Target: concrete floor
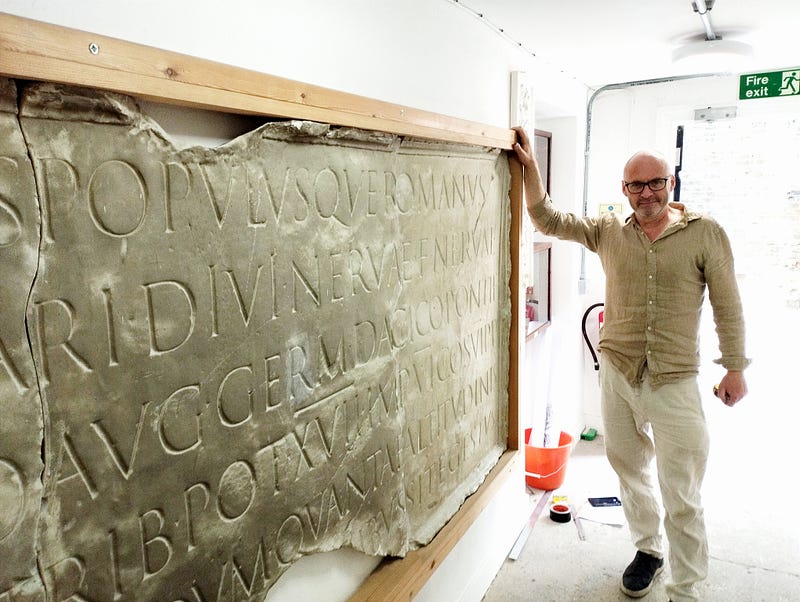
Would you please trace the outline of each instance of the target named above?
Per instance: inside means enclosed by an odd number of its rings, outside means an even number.
[[[704,405],[711,433],[711,453],[703,492],[710,548],[710,574],[702,589],[703,599],[714,602],[749,601],[800,601],[800,517],[798,513],[798,444],[800,440],[800,401],[796,390],[791,390],[774,376],[791,374],[788,359],[785,364],[748,369],[749,397],[733,410],[709,395]],[[531,601],[536,602],[608,601],[629,600],[618,588],[622,572],[635,553],[626,526],[617,527],[602,523],[625,522],[620,508],[594,509],[586,503],[587,497],[619,495],[617,479],[606,460],[601,436],[592,442],[578,441],[568,462],[565,483],[552,495],[566,495],[579,516],[598,521],[580,520],[586,539],[581,541],[575,522],[555,523],[549,517],[549,504],[545,507],[517,560],[506,560],[483,600],[487,602]],[[644,601],[666,601],[665,584],[668,566]],[[710,390],[713,383],[701,381],[701,387]],[[544,492],[529,490],[538,499]]]

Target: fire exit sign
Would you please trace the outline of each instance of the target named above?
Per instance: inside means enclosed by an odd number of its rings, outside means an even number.
[[[744,74],[740,76],[739,99],[763,98],[772,97],[800,95],[800,67],[787,70],[762,73]]]

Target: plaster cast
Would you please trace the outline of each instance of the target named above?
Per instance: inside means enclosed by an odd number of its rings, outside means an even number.
[[[16,386],[4,354],[0,381],[29,432],[0,443],[0,458],[29,457],[17,491],[26,491],[24,507],[5,539],[30,551],[13,574],[0,567],[0,584],[16,594],[39,580],[38,561],[47,589],[94,599],[166,600],[259,599],[284,570],[301,555],[348,546],[372,555],[401,555],[429,541],[483,479],[506,445],[509,322],[508,167],[498,150],[433,143],[306,122],[270,123],[219,148],[177,149],[128,96],[36,83],[22,90],[18,129],[14,113],[3,113],[4,145],[19,157],[0,183],[19,237],[6,236],[15,256],[2,266],[12,300],[2,339],[28,388]],[[44,437],[43,492],[37,476]]]

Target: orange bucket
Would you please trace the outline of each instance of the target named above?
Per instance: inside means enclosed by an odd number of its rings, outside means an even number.
[[[532,429],[528,428],[525,432],[525,478],[527,485],[537,489],[546,490],[555,490],[563,484],[566,474],[566,466],[573,442],[572,436],[568,433],[561,431],[558,446],[550,448],[536,447],[528,444],[530,439]]]

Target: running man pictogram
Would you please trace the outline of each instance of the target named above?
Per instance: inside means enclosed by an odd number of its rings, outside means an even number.
[[[779,91],[779,95],[795,95],[800,93],[800,87],[797,85],[800,84],[800,78],[797,71],[793,71],[791,72],[783,72],[782,77],[782,85]]]

